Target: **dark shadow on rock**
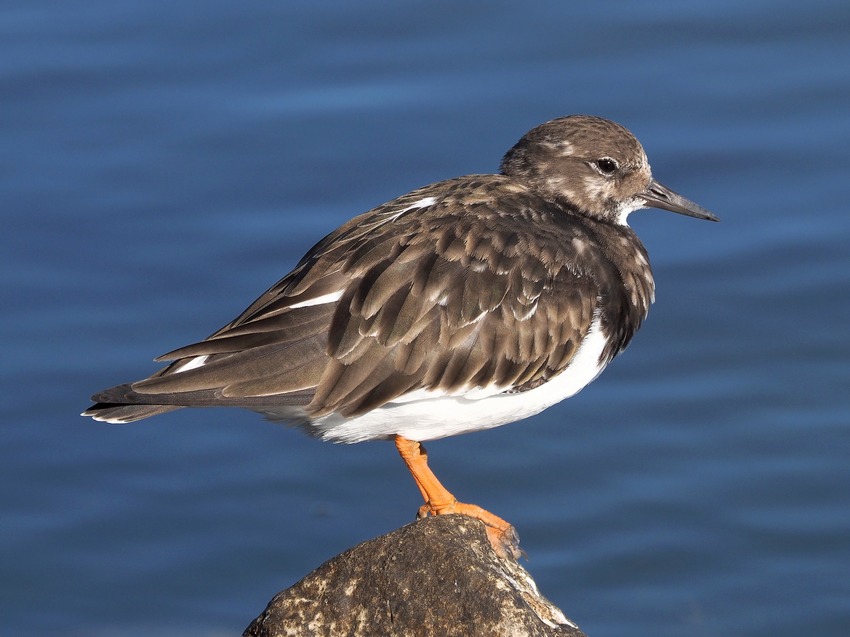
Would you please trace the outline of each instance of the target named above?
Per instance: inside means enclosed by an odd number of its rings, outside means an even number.
[[[586,637],[557,607],[540,595],[530,575],[514,559],[498,557],[489,544],[482,523],[466,516],[446,515],[424,519],[359,545],[333,558],[291,587],[277,594],[244,632],[243,637],[372,636],[471,636]]]

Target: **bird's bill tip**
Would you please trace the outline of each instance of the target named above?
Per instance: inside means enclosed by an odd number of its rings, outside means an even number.
[[[645,191],[640,196],[648,206],[665,210],[700,219],[718,222],[719,218],[706,209],[678,194],[666,186],[653,179]]]

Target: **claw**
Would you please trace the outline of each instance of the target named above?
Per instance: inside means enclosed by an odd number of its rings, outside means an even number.
[[[427,464],[427,453],[420,443],[396,436],[395,441],[398,451],[405,462],[426,502],[418,509],[417,520],[433,515],[460,514],[475,518],[483,522],[491,545],[496,553],[503,558],[517,559],[525,554],[519,546],[519,537],[513,526],[504,520],[477,505],[458,502],[456,498],[440,483]]]

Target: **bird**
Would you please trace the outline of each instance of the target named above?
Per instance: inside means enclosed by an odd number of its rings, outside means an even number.
[[[717,222],[715,215],[654,179],[643,146],[627,128],[608,119],[587,115],[572,115],[550,120],[528,131],[504,156],[497,174],[473,174],[426,185],[353,218],[315,244],[294,268],[229,323],[204,340],[170,351],[154,360],[169,363],[146,379],[100,391],[83,415],[110,423],[128,423],[185,407],[240,406],[297,427],[322,440],[342,444],[391,439],[425,500],[416,516],[463,514],[483,521],[490,542],[500,555],[519,555],[519,538],[512,524],[476,505],[458,501],[430,470],[424,442],[520,421],[572,396],[594,380],[631,341],[654,300],[655,286],[647,251],[627,221],[631,212],[650,207]]]

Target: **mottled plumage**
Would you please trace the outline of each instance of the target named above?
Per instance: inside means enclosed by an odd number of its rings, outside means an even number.
[[[304,425],[319,436],[347,442],[402,433],[409,423],[364,429],[364,435],[335,436],[337,424],[417,396],[426,410],[429,399],[451,397],[480,400],[530,391],[571,370],[570,365],[596,318],[605,342],[597,360],[599,371],[630,342],[653,301],[654,284],[645,248],[624,221],[629,212],[649,203],[710,219],[706,212],[683,200],[652,180],[645,154],[636,139],[621,126],[599,118],[575,116],[549,122],[527,133],[504,158],[500,175],[473,175],[431,184],[391,201],[349,221],[311,249],[293,271],[260,297],[240,316],[204,341],[172,351],[156,360],[174,362],[148,379],[100,392],[86,415],[113,422],[128,422],[183,406],[241,406]],[[489,422],[483,412],[480,428],[504,424]]]
[[[655,290],[646,250],[626,222],[629,213],[649,205],[704,219],[717,218],[653,180],[643,147],[624,127],[598,117],[572,116],[549,121],[527,133],[505,156],[498,175],[471,175],[428,185],[356,217],[323,239],[305,255],[296,267],[233,321],[203,341],[172,351],[156,360],[173,362],[147,379],[102,391],[84,415],[110,422],[130,422],[186,406],[238,406],[299,425],[322,439],[340,442],[393,438],[426,502],[420,514],[464,513],[483,520],[498,552],[516,552],[516,534],[508,523],[473,505],[458,503],[429,470],[421,441],[497,426],[522,419],[580,391],[628,344],[646,316]]]

